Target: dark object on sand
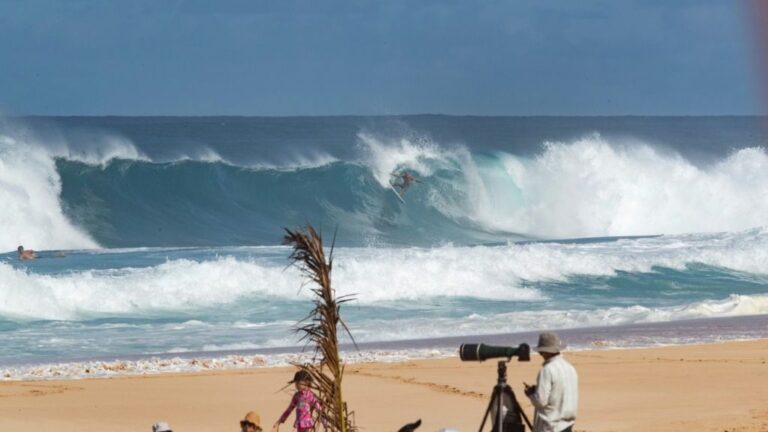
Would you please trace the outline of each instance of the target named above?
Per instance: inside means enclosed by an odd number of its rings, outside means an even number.
[[[421,419],[419,419],[415,422],[407,424],[401,428],[400,428],[398,432],[412,432],[418,428],[421,424]]]
[[[462,344],[459,349],[459,354],[462,361],[483,361],[492,358],[507,358],[508,362],[512,357],[517,356],[519,361],[530,361],[530,349],[529,345],[524,343],[516,347],[493,346],[480,343],[482,344]]]

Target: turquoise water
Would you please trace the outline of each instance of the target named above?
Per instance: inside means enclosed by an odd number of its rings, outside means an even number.
[[[289,249],[280,245],[283,227],[320,226],[329,242],[335,230],[337,243],[334,283],[339,294],[354,294],[358,298],[342,311],[358,343],[395,350],[412,345],[413,341],[502,334],[519,335],[549,327],[569,332],[585,347],[602,332],[655,324],[649,330],[615,331],[623,346],[759,337],[768,335],[763,321],[739,321],[738,330],[719,332],[718,320],[768,314],[768,162],[758,118],[477,118],[424,116],[420,117],[255,119],[241,118],[128,118],[6,119],[0,128],[0,246],[9,252],[19,244],[42,252],[40,260],[20,262],[13,251],[0,255],[0,367],[109,359],[134,359],[205,354],[212,357],[300,346],[292,327],[310,310],[310,298],[296,269],[288,267]],[[387,185],[391,171],[409,170],[422,180],[405,194],[406,205],[399,203]],[[713,320],[675,339],[668,336],[686,321]]]

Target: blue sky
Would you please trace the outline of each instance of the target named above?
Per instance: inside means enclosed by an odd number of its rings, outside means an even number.
[[[72,115],[374,115],[420,113],[495,115],[654,115],[759,114],[761,109],[749,11],[745,3],[728,1],[583,1],[509,0],[433,1],[429,0],[215,1],[170,0],[164,1],[0,0],[0,112],[7,114]]]

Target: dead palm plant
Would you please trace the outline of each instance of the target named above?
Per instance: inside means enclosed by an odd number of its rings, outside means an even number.
[[[339,344],[337,336],[338,325],[341,324],[351,339],[351,334],[340,316],[340,305],[354,298],[350,296],[337,297],[331,285],[331,275],[335,235],[327,261],[325,254],[321,235],[309,224],[305,229],[287,230],[282,244],[293,246],[293,250],[289,258],[292,262],[300,267],[302,274],[307,278],[303,286],[311,283],[313,296],[314,308],[295,330],[303,335],[301,339],[315,347],[314,363],[296,364],[299,368],[309,373],[313,380],[312,387],[316,390],[321,406],[320,418],[326,430],[336,432],[349,432],[357,430],[342,396],[342,383],[344,367],[339,355]]]

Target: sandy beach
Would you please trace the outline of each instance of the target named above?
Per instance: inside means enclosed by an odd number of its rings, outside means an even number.
[[[768,431],[768,340],[630,350],[588,351],[565,353],[580,373],[580,410],[576,430],[595,432],[620,431],[681,431],[686,430],[744,432]],[[263,369],[63,381],[0,382],[0,430],[18,432],[46,429],[61,431],[103,430],[116,431],[150,430],[150,425],[157,420],[169,421],[175,431],[237,431],[239,418],[248,410],[257,409],[268,426],[275,421],[290,400],[291,389],[281,389],[293,372],[285,368]],[[372,363],[348,366],[344,390],[350,407],[355,413],[358,425],[365,431],[394,431],[407,422],[422,418],[422,431],[434,431],[442,427],[452,427],[462,431],[477,430],[496,376],[496,362],[464,363],[457,359],[407,361],[394,364]],[[538,356],[528,363],[511,362],[508,369],[509,381],[530,416],[533,410],[522,395],[522,381],[533,382],[541,361]],[[285,424],[280,430],[291,431]]]

